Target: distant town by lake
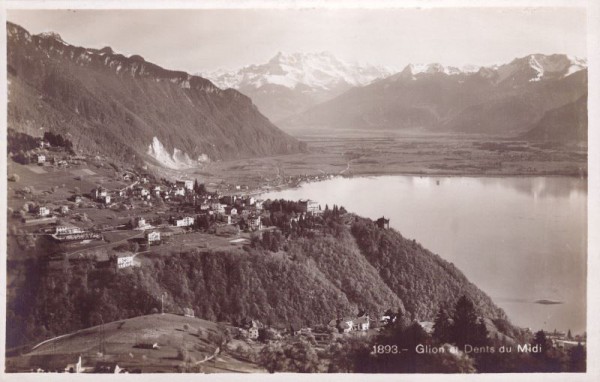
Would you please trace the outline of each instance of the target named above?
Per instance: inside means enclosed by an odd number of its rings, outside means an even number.
[[[381,176],[375,177],[337,178],[325,181],[303,184],[298,188],[264,194],[262,198],[311,199],[319,202],[322,206],[342,205],[349,211],[375,219],[384,216],[390,219],[390,225],[408,238],[414,238],[424,246],[459,267],[472,282],[491,296],[496,303],[504,309],[514,324],[534,329],[586,331],[587,195],[587,179],[567,177],[438,177],[416,176]],[[560,304],[537,304],[539,300],[560,301]]]

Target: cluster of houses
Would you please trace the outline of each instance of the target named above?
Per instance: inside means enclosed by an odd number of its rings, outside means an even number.
[[[544,331],[547,339],[551,341],[553,347],[562,348],[570,348],[578,345],[579,344],[586,345],[586,340],[585,336],[577,335],[572,335],[570,331],[567,333],[560,331],[555,330],[553,331]]]
[[[157,198],[164,202],[175,201],[200,215],[214,215],[217,221],[226,224],[234,224],[243,218],[251,230],[257,230],[262,228],[260,216],[262,209],[262,202],[250,196],[242,196],[232,195],[220,196],[216,193],[205,192],[199,193],[194,190],[194,180],[182,180],[166,185],[151,185],[147,178],[141,178],[134,186],[130,186],[120,190],[110,191],[102,186],[91,190],[90,198],[101,205],[110,206],[115,203],[123,203],[126,207],[133,208],[128,202],[135,200],[150,201]],[[195,222],[195,218],[192,214],[172,217],[170,223],[176,227],[192,227]],[[132,179],[131,173],[124,173],[124,179]],[[142,225],[135,228],[143,229]]]
[[[95,357],[87,357],[84,365],[84,358],[80,355],[74,362],[67,364],[60,364],[63,357],[54,357],[50,356],[38,357],[34,357],[30,361],[31,370],[40,373],[47,372],[70,373],[95,373],[112,374],[129,373],[126,369],[121,368],[116,362],[110,361],[106,361],[94,360]]]
[[[370,330],[370,323],[371,321],[368,313],[361,311],[356,317],[352,317],[348,316],[344,317],[340,317],[332,320],[328,323],[328,327],[337,330],[341,333],[348,333],[352,331],[356,331],[361,332]]]
[[[51,147],[50,143],[41,139],[39,142],[39,147],[32,149],[13,158],[18,162],[24,164],[36,164],[39,166],[47,166],[64,167],[73,164],[78,164],[82,163],[82,157],[73,155],[67,155],[62,151],[60,147]]]
[[[332,331],[341,333],[360,332],[367,332],[371,327],[371,319],[368,313],[362,311],[355,317],[346,316],[331,320],[327,325],[327,328]],[[248,318],[244,318],[239,324],[237,330],[237,336],[248,339],[255,340],[259,338],[259,331],[266,328],[260,321]],[[280,330],[292,336],[310,334],[315,335],[310,327],[302,327],[295,323],[290,323],[289,327]],[[270,328],[281,335],[280,331]]]

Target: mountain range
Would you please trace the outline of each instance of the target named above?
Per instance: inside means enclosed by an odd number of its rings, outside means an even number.
[[[487,67],[460,69],[437,64],[423,65],[409,65],[400,72],[361,87],[354,87],[333,99],[314,106],[305,111],[289,117],[279,124],[285,129],[294,130],[307,128],[364,130],[375,129],[405,131],[411,130],[442,133],[466,133],[548,140],[585,141],[587,137],[587,106],[580,101],[578,107],[570,108],[578,112],[567,112],[561,108],[587,97],[587,69],[585,60],[559,54],[551,55],[533,54],[512,61],[506,64]],[[560,127],[549,123],[548,116],[562,115]],[[585,126],[581,128],[571,128],[584,122]],[[538,133],[526,134],[535,128]]]
[[[233,89],[222,90],[206,79],[183,72],[167,70],[136,55],[128,57],[114,52],[110,47],[95,49],[74,46],[64,42],[58,34],[48,33],[33,35],[18,25],[7,22],[8,104],[8,127],[37,137],[47,131],[61,134],[70,139],[78,150],[139,163],[149,161],[173,168],[189,167],[208,160],[219,160],[292,153],[304,150],[304,144],[280,130],[261,114],[250,98]]]
[[[251,98],[265,115],[275,122],[305,110],[312,106],[331,99],[352,88],[367,85],[376,80],[381,79],[393,74],[393,69],[373,65],[344,62],[328,52],[312,53],[285,53],[279,52],[266,63],[246,66],[238,70],[230,71],[220,70],[203,74],[219,87],[224,88],[234,88]]]

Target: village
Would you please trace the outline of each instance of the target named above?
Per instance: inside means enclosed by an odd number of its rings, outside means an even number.
[[[220,184],[205,185],[194,179],[157,179],[149,173],[133,169],[123,169],[113,164],[107,166],[102,159],[69,153],[69,143],[60,142],[54,145],[44,139],[35,142],[37,147],[14,154],[9,166],[9,215],[10,239],[9,262],[33,258],[46,263],[50,272],[64,272],[70,265],[82,261],[90,261],[98,268],[111,269],[115,272],[124,272],[133,267],[143,267],[153,256],[167,256],[174,251],[192,249],[197,253],[207,250],[240,248],[262,238],[263,234],[289,230],[306,220],[318,218],[328,209],[311,200],[300,200],[285,207],[288,213],[272,215],[272,201],[263,201],[244,185]],[[230,325],[231,339],[253,344],[280,339],[286,336],[302,336],[321,346],[328,344],[333,335],[367,334],[376,332],[376,328],[392,321],[394,314],[390,311],[382,317],[372,318],[364,310],[353,316],[331,317],[327,325],[319,327],[303,327],[297,322],[268,326],[250,317]],[[83,368],[80,358],[64,368],[51,367],[52,371],[89,372],[119,372],[128,371],[115,363],[111,365],[101,362],[93,368]],[[190,318],[195,318],[194,310],[188,307],[163,306],[163,313],[175,314]],[[375,223],[381,228],[389,228],[389,219],[381,218]],[[48,371],[49,367],[38,366],[35,370]],[[161,346],[157,341],[155,348]]]
[[[35,240],[45,244],[41,255],[48,256],[50,260],[66,257],[70,262],[82,258],[106,259],[108,252],[118,268],[133,266],[136,255],[147,252],[151,246],[155,253],[172,246],[176,242],[187,247],[214,248],[248,244],[252,236],[274,229],[269,220],[269,212],[263,208],[263,201],[253,196],[247,185],[215,184],[205,185],[191,179],[170,180],[154,178],[150,173],[132,169],[122,169],[114,164],[106,167],[101,157],[92,158],[69,153],[70,142],[56,146],[41,138],[38,147],[12,154],[13,161],[9,166],[9,192],[9,211],[12,231],[21,243],[28,241],[32,250]],[[305,215],[317,215],[322,212],[321,207],[313,201],[303,200],[299,212],[289,217],[290,226]],[[185,235],[183,239],[171,240],[171,237]]]

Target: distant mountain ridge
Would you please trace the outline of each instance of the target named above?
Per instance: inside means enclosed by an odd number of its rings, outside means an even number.
[[[273,121],[277,121],[283,118],[306,109],[316,104],[330,99],[353,87],[366,85],[374,81],[391,75],[393,71],[388,68],[371,65],[344,62],[328,52],[312,53],[285,53],[279,52],[265,64],[250,65],[234,71],[219,70],[214,72],[203,74],[222,89],[233,88],[238,90],[253,99],[261,111]]]
[[[556,141],[558,140],[565,141],[586,142],[588,137],[587,128],[588,124],[587,111],[587,93],[576,101],[565,105],[558,108],[552,109],[545,113],[541,119],[534,125],[532,129],[523,135],[522,138],[526,139],[542,141]]]
[[[38,136],[41,129],[66,134],[78,149],[128,160],[156,161],[165,166],[174,168],[191,166],[203,161],[290,153],[304,150],[305,145],[281,131],[260,113],[249,98],[232,89],[222,90],[206,79],[178,71],[166,70],[135,55],[128,57],[114,53],[111,48],[93,49],[73,46],[64,42],[56,32],[32,35],[20,26],[7,22],[9,98],[8,116],[9,127]]]
[[[399,130],[414,129],[433,132],[453,132],[509,136],[518,136],[525,133],[550,110],[574,102],[587,92],[587,65],[585,60],[558,54],[550,55],[534,54],[516,59],[507,64],[463,70],[438,64],[422,65],[409,65],[400,72],[360,88],[353,88],[334,99],[315,106],[306,111],[290,117],[280,123],[282,127],[290,130],[314,127],[325,129],[380,129]],[[571,120],[563,120],[567,123],[577,123]],[[560,139],[571,138],[562,135]]]

